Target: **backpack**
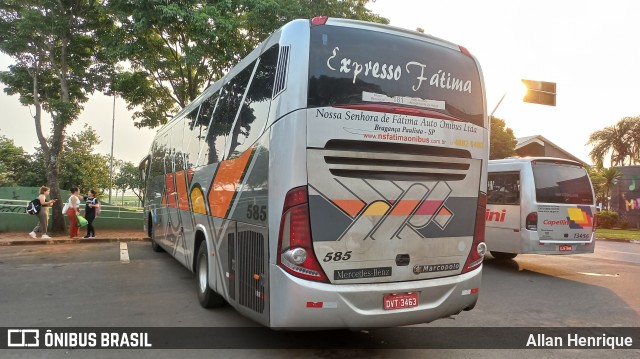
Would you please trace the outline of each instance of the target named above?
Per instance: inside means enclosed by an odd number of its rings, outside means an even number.
[[[37,198],[29,202],[26,208],[26,212],[29,214],[34,215],[39,213],[41,209],[41,203],[39,199]]]

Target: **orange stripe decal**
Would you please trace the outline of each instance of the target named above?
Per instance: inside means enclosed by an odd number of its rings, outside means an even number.
[[[165,180],[167,192],[168,206],[176,209],[175,185],[174,184],[173,177],[174,179],[173,173],[170,173],[165,175]]]
[[[178,206],[180,210],[189,211],[189,201],[187,192],[186,177],[185,171],[180,171],[176,173],[176,183],[178,198]]]
[[[211,215],[220,218],[225,218],[241,179],[246,169],[253,152],[252,146],[239,157],[231,160],[226,160],[220,163],[215,177],[208,194],[208,197]]]
[[[188,183],[191,184],[193,178],[194,172],[193,168],[189,168],[187,172],[188,176]]]
[[[353,217],[354,217],[363,209],[365,205],[362,201],[358,200],[333,200],[333,203],[348,214]]]
[[[408,215],[412,213],[417,206],[418,206],[419,202],[418,200],[402,200],[395,204],[395,205],[391,213],[391,215]]]

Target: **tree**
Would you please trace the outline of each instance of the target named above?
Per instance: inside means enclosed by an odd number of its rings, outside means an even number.
[[[286,22],[296,18],[310,18],[318,14],[387,23],[389,21],[372,13],[366,7],[368,0],[236,0],[219,1],[187,0],[177,2],[170,2],[134,0],[112,0],[107,3],[108,10],[117,20],[116,34],[102,40],[112,48],[111,55],[121,61],[127,61],[131,70],[118,73],[114,90],[127,101],[129,109],[135,111],[133,116],[138,127],[154,127],[164,124],[176,112],[198,96],[204,88],[218,79],[272,32]]]
[[[113,26],[110,18],[103,16],[101,4],[98,0],[4,0],[0,5],[0,51],[12,57],[17,62],[0,75],[0,81],[7,86],[4,91],[10,95],[18,95],[22,105],[33,107],[36,131],[46,168],[47,183],[51,190],[51,197],[60,197],[60,184],[59,179],[60,163],[59,159],[63,150],[65,130],[78,116],[90,93],[103,89],[112,72],[108,61],[103,57],[101,37]],[[63,200],[53,205],[52,232],[65,232],[65,223],[61,210]],[[48,137],[42,129],[43,111],[48,113],[52,120],[52,132]]]
[[[61,189],[67,190],[77,185],[83,192],[95,188],[98,192],[109,187],[109,177],[108,156],[94,153],[95,148],[101,141],[95,131],[89,126],[85,126],[84,130],[79,133],[65,137],[65,141],[61,155],[59,159],[60,167],[59,181]],[[46,183],[47,179],[45,162],[43,152],[38,148],[34,154],[24,156],[24,160],[19,161],[15,166],[16,180],[16,186],[39,187]],[[67,192],[62,192],[60,198],[64,198]]]
[[[109,157],[107,156],[94,153],[94,147],[102,142],[96,132],[90,126],[86,125],[80,133],[67,137],[60,160],[61,167],[60,180],[61,188],[68,189],[78,186],[84,194],[91,189],[95,189],[100,194],[104,189],[109,188]]]
[[[630,165],[640,163],[640,117],[625,117],[613,126],[606,127],[602,130],[596,131],[590,135],[587,145],[594,146],[590,152],[590,156],[597,168],[602,168],[604,163],[604,159],[607,154],[610,154],[610,162],[612,166],[624,166],[626,162]]]
[[[604,183],[605,181],[603,177],[602,178],[601,168],[599,169],[594,166],[586,166],[586,169],[590,178],[594,191],[596,198],[596,203],[604,204],[605,194],[605,187]]]
[[[600,169],[599,174],[602,179],[602,190],[604,191],[602,199],[603,207],[608,209],[610,204],[609,203],[609,196],[610,190],[614,187],[618,180],[622,177],[622,173],[614,167],[610,167],[606,169]]]
[[[47,183],[47,178],[46,167],[43,154],[41,149],[37,149],[34,154],[30,154],[25,156],[26,161],[16,170],[17,176],[17,186],[34,187],[39,187]]]
[[[26,155],[22,147],[17,147],[12,140],[4,136],[0,136],[0,186],[17,186],[20,174],[19,169],[27,164],[28,160]]]
[[[640,164],[640,116],[635,117],[626,117],[622,119],[630,123],[630,129],[628,134],[631,145],[631,149],[630,160],[632,164]]]
[[[133,163],[129,162],[123,162],[119,168],[118,174],[116,175],[114,184],[118,189],[122,190],[123,194],[127,189],[131,189],[133,192],[139,199],[142,203],[142,191],[143,183],[140,177],[138,169]]]
[[[510,157],[516,155],[515,148],[517,142],[512,129],[508,128],[504,120],[491,116],[490,143],[490,159],[500,159]]]

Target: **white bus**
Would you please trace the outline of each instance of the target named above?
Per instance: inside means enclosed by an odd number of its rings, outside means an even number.
[[[205,308],[228,303],[244,315],[267,326],[279,328],[326,328],[394,326],[428,322],[472,309],[478,298],[483,260],[488,148],[488,127],[483,79],[478,62],[465,48],[430,36],[379,24],[321,17],[310,20],[297,20],[284,25],[158,131],[147,158],[140,164],[146,175],[146,202],[147,229],[155,249],[164,249],[198,276],[198,299]]]
[[[511,259],[520,254],[570,254],[593,253],[595,246],[595,198],[591,182],[587,173],[580,163],[559,158],[527,157],[489,161],[488,194],[486,213],[486,242],[491,255],[497,259]]]

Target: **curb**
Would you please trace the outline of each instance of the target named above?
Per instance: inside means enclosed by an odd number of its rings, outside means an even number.
[[[633,239],[629,239],[611,238],[596,238],[596,240],[601,241],[619,242],[636,244],[640,244],[640,240]]]
[[[123,237],[119,238],[111,237],[106,238],[97,238],[79,239],[81,238],[74,239],[70,238],[62,239],[57,239],[43,240],[39,239],[25,240],[16,240],[0,241],[0,246],[39,245],[75,244],[101,243],[122,242],[147,241],[151,239],[147,237]]]

